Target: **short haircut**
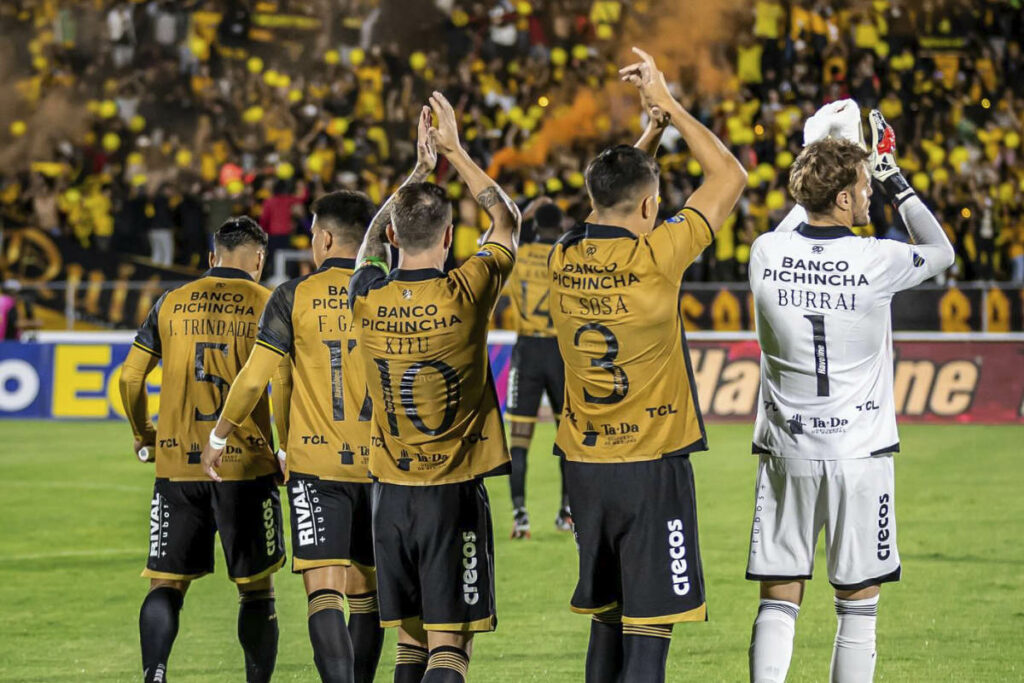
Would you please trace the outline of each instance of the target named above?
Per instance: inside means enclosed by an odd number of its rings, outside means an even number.
[[[869,158],[869,154],[857,144],[847,140],[829,137],[806,146],[794,162],[790,170],[789,189],[795,200],[809,212],[817,214],[828,213],[832,208],[838,194],[851,186],[857,181],[859,170]]]
[[[435,246],[440,240],[445,230],[452,223],[452,208],[444,189],[432,183],[413,183],[401,187],[394,196],[391,207],[391,220],[400,248],[413,253],[420,252]]]
[[[316,219],[316,226],[329,231],[336,238],[346,245],[357,246],[361,244],[375,211],[375,206],[368,196],[362,192],[343,190],[327,194],[317,199],[311,207]]]
[[[546,204],[540,207],[534,215],[534,221],[537,225],[537,231],[547,237],[552,236],[562,231],[562,220],[565,216],[561,209],[553,204]]]
[[[266,249],[268,242],[268,237],[266,233],[258,223],[248,216],[234,216],[227,219],[218,229],[214,236],[215,247],[232,251],[240,246],[251,245]]]
[[[647,191],[651,185],[657,186],[659,175],[659,169],[654,159],[641,150],[627,145],[618,145],[606,149],[591,161],[585,171],[586,187],[595,208],[611,209],[638,199],[638,193]]]

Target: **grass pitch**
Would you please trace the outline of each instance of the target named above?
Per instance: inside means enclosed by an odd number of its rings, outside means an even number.
[[[134,460],[128,427],[121,422],[0,422],[0,656],[0,681],[131,681],[140,678],[137,615],[149,582],[139,577],[147,551],[152,469]],[[904,580],[884,587],[879,620],[877,681],[1015,681],[1024,679],[1020,656],[1024,622],[1024,507],[1021,427],[908,426],[901,429],[903,450],[897,457],[897,515]],[[553,427],[541,424],[532,448],[527,493],[534,530],[531,541],[510,542],[510,501],[505,478],[489,482],[496,529],[498,632],[477,637],[470,676],[476,682],[581,681],[590,621],[567,610],[577,568],[572,537],[553,529],[558,497],[557,462],[549,454]],[[719,425],[710,427],[711,453],[694,456],[699,502],[700,535],[708,587],[710,623],[677,625],[670,654],[668,681],[745,681],[750,627],[756,609],[757,587],[744,579],[755,460],[749,453],[750,425]],[[170,679],[178,681],[242,681],[243,659],[235,634],[237,603],[219,551],[217,573],[195,583],[188,594],[169,668]],[[827,681],[835,619],[821,554],[816,578],[809,586],[799,621],[790,681]],[[305,621],[305,599],[300,578],[281,571],[276,582],[281,635],[276,681],[316,681]],[[394,633],[386,643],[377,680],[392,680]]]

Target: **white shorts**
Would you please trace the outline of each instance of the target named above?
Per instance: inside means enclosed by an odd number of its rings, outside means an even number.
[[[812,578],[817,537],[824,526],[829,581],[838,590],[857,590],[873,585],[899,580],[901,571],[897,545],[894,505],[894,482],[893,459],[891,455],[845,460],[809,460],[761,455],[755,491],[755,505],[746,578],[770,582]]]

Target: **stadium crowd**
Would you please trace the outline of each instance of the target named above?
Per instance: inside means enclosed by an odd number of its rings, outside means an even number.
[[[256,216],[271,236],[271,249],[308,245],[311,200],[328,190],[361,189],[379,203],[414,162],[413,129],[419,104],[432,88],[444,90],[460,112],[470,153],[522,201],[547,193],[577,220],[586,207],[581,163],[611,141],[639,131],[643,122],[620,118],[610,103],[624,39],[657,22],[662,1],[544,0],[408,3],[391,0],[168,1],[164,0],[17,0],[0,7],[9,67],[0,72],[17,97],[0,111],[3,165],[0,169],[0,220],[6,229],[30,224],[95,249],[144,254],[163,264],[202,265],[210,234],[231,214]],[[674,85],[697,117],[723,138],[749,171],[749,188],[711,249],[688,273],[688,281],[745,279],[750,243],[788,212],[787,169],[800,149],[803,120],[824,102],[853,96],[864,110],[878,106],[896,129],[902,168],[939,217],[957,250],[954,278],[1024,282],[1024,56],[1021,0],[880,0],[865,2],[759,0],[754,3],[724,3],[717,20],[730,22],[730,44],[709,46],[713,60],[728,76],[717,93],[695,92],[693,68],[680,68]],[[663,213],[670,216],[701,181],[701,169],[676,136],[666,135],[660,157]],[[442,164],[437,177],[456,203],[456,260],[473,253],[482,223],[477,207]],[[899,216],[879,199],[873,202],[868,235],[907,240]]]

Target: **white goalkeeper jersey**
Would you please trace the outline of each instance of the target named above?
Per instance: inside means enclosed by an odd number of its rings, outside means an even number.
[[[848,228],[803,225],[790,232],[769,232],[756,239],[751,248],[749,271],[761,357],[760,397],[753,441],[753,451],[784,457],[824,460],[861,458],[899,450],[893,391],[892,339],[890,302],[894,293],[918,284],[942,271],[945,265],[928,263],[929,248],[892,241],[858,237]]]

